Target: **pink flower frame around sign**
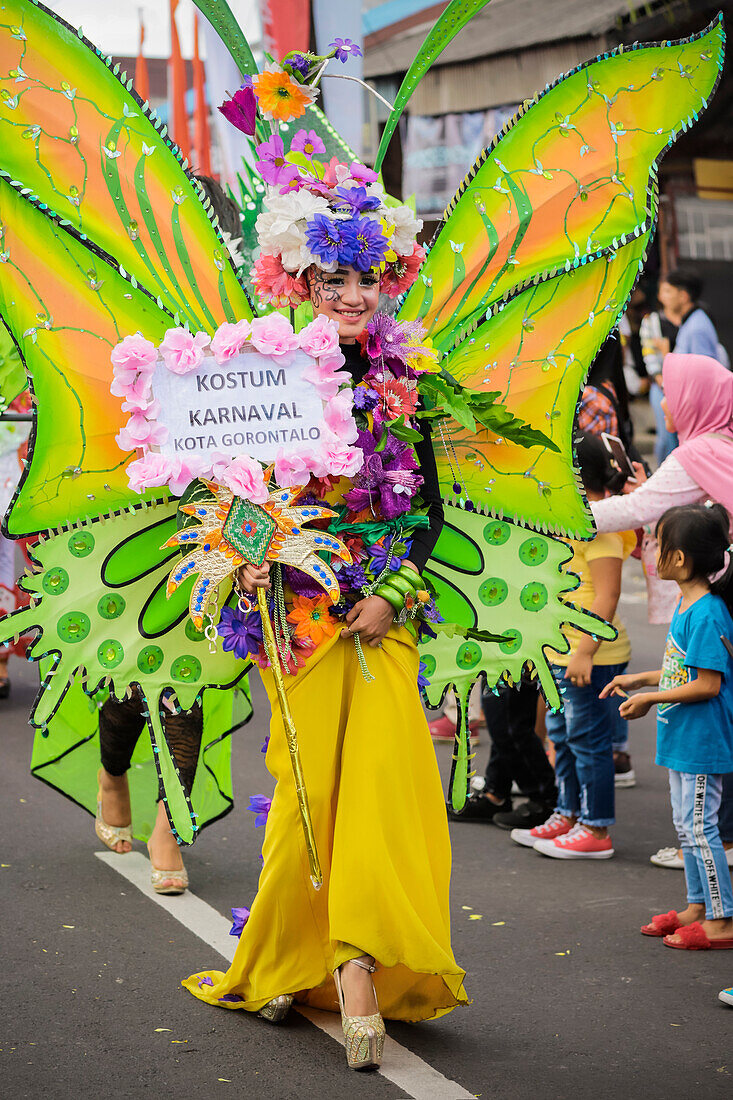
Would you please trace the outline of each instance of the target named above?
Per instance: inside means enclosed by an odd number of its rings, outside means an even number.
[[[198,368],[208,346],[219,365],[226,362],[248,344],[261,353],[272,356],[287,369],[294,352],[300,349],[314,360],[301,374],[324,403],[320,440],[315,444],[279,448],[273,464],[276,484],[282,488],[306,483],[311,476],[353,476],[363,464],[362,450],[353,445],[357,437],[349,375],[341,369],[345,361],[339,347],[337,324],[320,316],[297,334],[284,316],[277,314],[249,322],[223,323],[212,337],[180,328],[168,330],[158,348],[138,333],[124,338],[112,351],[113,379],[109,390],[123,400],[122,410],[131,414],[116,438],[122,451],[136,450],[137,458],[127,466],[129,486],[137,493],[165,484],[178,497],[195,477],[205,477],[228,486],[237,495],[261,504],[267,495],[262,462],[246,454],[213,453],[208,459],[162,455],[155,449],[167,437],[167,429],[157,422],[159,403],[153,400],[152,377],[158,360],[169,370],[178,376]]]

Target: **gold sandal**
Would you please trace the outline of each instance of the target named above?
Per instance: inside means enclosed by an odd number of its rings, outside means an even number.
[[[124,852],[118,852],[115,845],[121,842],[126,842],[132,844],[133,838],[131,828],[131,824],[126,826],[110,826],[103,820],[102,811],[101,768],[98,773],[97,810],[95,820],[95,833],[105,846],[117,854],[128,854]]]
[[[356,1070],[373,1070],[380,1068],[386,1032],[384,1022],[379,1012],[365,1016],[346,1016],[340,968],[333,973],[339,1000],[348,1066]],[[376,972],[377,966],[356,958],[349,961],[372,974]]]
[[[179,895],[185,892],[189,885],[188,875],[185,866],[175,870],[162,870],[155,867],[151,860],[151,886],[156,893],[164,895]],[[150,851],[148,845],[148,853],[150,858]]]
[[[273,1024],[282,1022],[286,1017],[293,1002],[293,995],[280,995],[266,1003],[258,1012],[258,1016]]]

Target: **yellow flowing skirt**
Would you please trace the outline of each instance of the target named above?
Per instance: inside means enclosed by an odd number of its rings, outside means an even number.
[[[444,798],[434,751],[417,690],[418,653],[411,635],[405,628],[393,626],[380,648],[365,651],[374,682],[367,683],[360,670],[353,639],[342,639],[339,631],[315,651],[295,677],[284,677],[296,730],[324,883],[318,892],[312,886],[288,749],[270,670],[261,672],[273,711],[266,765],[277,782],[265,831],[262,870],[257,894],[229,971],[203,971],[182,982],[193,995],[213,1005],[256,1011],[277,995],[293,993],[296,1000],[322,1009],[339,1011],[332,972],[343,962],[362,954],[373,955],[379,965],[375,985],[381,1013],[388,1018],[411,1022],[438,1017],[467,1001],[463,985],[465,973],[455,962],[450,945],[449,888],[451,857]]]

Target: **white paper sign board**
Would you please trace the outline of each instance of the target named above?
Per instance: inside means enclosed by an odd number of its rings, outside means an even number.
[[[185,375],[173,374],[160,360],[156,365],[152,382],[154,398],[161,402],[157,422],[169,428],[169,439],[157,449],[164,455],[209,457],[216,452],[232,456],[245,453],[266,463],[271,462],[282,447],[292,450],[319,444],[323,417],[323,403],[313,385],[302,378],[302,371],[315,361],[301,349],[290,354],[284,366],[281,358],[262,354],[253,349],[241,352],[221,365],[208,353],[197,370]]]

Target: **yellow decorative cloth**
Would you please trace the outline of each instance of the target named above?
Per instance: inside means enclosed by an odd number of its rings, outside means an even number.
[[[182,983],[192,994],[212,1005],[256,1011],[279,994],[294,993],[296,1000],[326,1010],[339,1011],[332,971],[346,960],[362,954],[374,955],[380,967],[374,978],[381,1013],[387,1018],[414,1022],[437,1017],[468,1001],[462,984],[466,973],[455,963],[450,944],[449,891],[451,857],[444,798],[434,751],[417,690],[418,652],[407,629],[393,625],[380,648],[365,650],[374,681],[368,684],[361,673],[353,640],[340,638],[340,630],[319,646],[296,676],[284,678],[296,728],[324,882],[318,893],[311,885],[290,760],[270,669],[260,670],[273,710],[266,765],[277,782],[265,832],[259,888],[230,970],[198,972]]]

